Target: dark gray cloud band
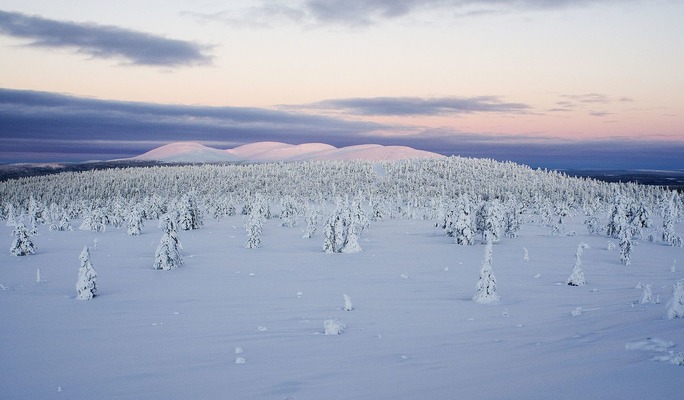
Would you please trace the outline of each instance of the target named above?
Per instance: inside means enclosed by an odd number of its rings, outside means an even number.
[[[70,48],[96,58],[119,59],[134,65],[172,67],[210,64],[212,59],[206,52],[208,47],[187,41],[171,39],[147,33],[124,29],[119,27],[87,23],[65,22],[0,10],[0,34],[30,40],[29,46],[55,48]]]
[[[638,140],[623,138],[582,141],[563,140],[533,136],[502,134],[463,133],[453,129],[429,130],[412,127],[348,120],[299,112],[257,108],[188,106],[99,100],[52,93],[5,89],[0,88],[0,163],[19,162],[42,162],[99,160],[131,157],[172,141],[197,141],[219,148],[227,148],[258,141],[279,141],[294,144],[321,141],[338,147],[359,144],[405,145],[446,155],[455,155],[513,161],[537,167],[553,168],[658,169],[684,169],[684,143],[650,139]],[[432,111],[433,107],[422,111],[423,115]]]
[[[480,96],[478,97],[446,97],[436,98],[402,97],[352,98],[326,100],[303,106],[318,109],[336,110],[351,114],[370,116],[431,116],[465,114],[482,112],[515,113],[527,112],[531,107],[522,103],[504,103],[494,96]]]

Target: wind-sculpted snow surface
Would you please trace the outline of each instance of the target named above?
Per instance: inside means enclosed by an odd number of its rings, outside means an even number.
[[[682,195],[660,188],[577,179],[514,164],[454,157],[393,162],[313,162],[247,165],[211,165],[96,171],[19,179],[0,183],[0,236],[7,239],[0,259],[0,398],[17,399],[78,398],[189,399],[257,398],[262,399],[474,399],[681,398],[683,332],[681,274],[675,266],[684,259],[684,249],[665,239],[684,232]],[[74,289],[78,256],[85,245],[97,270],[97,297],[79,302]],[[351,223],[355,251],[325,252],[326,223],[342,212]],[[483,268],[496,271],[496,300],[481,304],[472,298]],[[27,222],[36,253],[18,257],[11,252],[15,227]],[[630,232],[630,266],[624,265],[607,228]],[[579,264],[578,243],[585,286],[567,286],[569,266]],[[163,228],[195,217],[202,217],[189,230]],[[85,218],[89,230],[51,230],[54,223],[82,226]],[[472,232],[459,244],[453,234],[466,225]],[[135,224],[136,235],[128,234],[131,215],[146,222]],[[650,301],[644,301],[643,284],[648,282]],[[258,216],[258,234],[247,226]],[[471,213],[461,213],[467,195]]]

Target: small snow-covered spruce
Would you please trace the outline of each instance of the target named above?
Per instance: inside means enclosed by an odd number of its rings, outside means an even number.
[[[140,235],[142,227],[144,223],[143,214],[142,210],[137,206],[131,207],[131,209],[127,218],[128,227],[127,232],[128,235],[135,236]]]
[[[576,252],[575,260],[575,264],[572,270],[571,275],[567,278],[566,284],[572,286],[582,286],[586,285],[586,283],[583,271],[581,267],[582,263],[581,257],[584,249],[588,249],[589,247],[587,244],[582,242],[578,246]]]
[[[601,227],[600,227],[598,218],[594,216],[593,216],[583,221],[586,226],[589,234],[597,234],[601,233]]]
[[[253,209],[248,215],[245,223],[245,227],[247,234],[248,238],[244,248],[253,249],[261,247],[261,236],[263,229],[263,216],[257,211]]]
[[[483,260],[476,292],[473,298],[474,301],[485,304],[490,303],[499,303],[500,297],[496,292],[496,279],[493,272],[492,265],[492,260],[493,246],[491,240],[486,243],[484,259]]]
[[[564,222],[567,217],[571,216],[571,212],[569,204],[565,201],[560,201],[554,204],[554,217],[552,227],[552,235],[562,235],[564,231]]]
[[[666,317],[669,319],[684,318],[684,279],[678,281],[673,284],[673,293],[672,297],[668,302],[666,306]]]
[[[299,210],[298,205],[294,198],[290,196],[286,196],[281,199],[281,209],[280,216],[281,226],[286,227],[292,227],[296,226],[297,218],[299,214]]]
[[[11,235],[15,237],[10,248],[11,255],[19,256],[23,256],[33,254],[35,253],[36,248],[31,240],[28,232],[23,222],[19,222],[13,231]]]
[[[79,256],[80,265],[76,287],[77,293],[77,299],[82,300],[89,300],[93,298],[97,291],[97,286],[96,282],[97,274],[90,260],[90,253],[89,248],[85,246]]]
[[[474,244],[475,232],[471,212],[472,214],[469,197],[467,194],[461,194],[458,199],[456,206],[456,220],[453,229],[452,234],[455,238],[456,244],[465,245],[470,245]]]
[[[640,300],[640,304],[646,304],[654,302],[652,291],[652,284],[650,283],[646,283],[648,284],[643,285],[643,290],[642,295]]]
[[[305,215],[306,221],[306,226],[303,230],[303,238],[307,239],[313,237],[317,229],[318,222],[319,216],[319,210],[317,206],[310,203],[307,207]]]
[[[620,240],[619,244],[620,250],[620,259],[623,264],[627,266],[631,265],[631,254],[634,244],[632,240],[632,227],[630,226],[624,228],[620,233]]]
[[[352,311],[353,309],[353,305],[350,296],[346,295],[348,294],[343,294],[344,301],[344,305],[343,310],[348,311]]]
[[[153,268],[156,270],[169,270],[177,268],[183,265],[183,260],[180,253],[182,246],[177,235],[176,215],[167,214],[162,215],[159,226],[164,232],[155,253],[155,260]]]
[[[202,213],[194,194],[186,194],[180,199],[176,205],[178,212],[178,224],[181,230],[193,230],[200,229],[203,224]]]
[[[50,230],[55,231],[73,231],[74,229],[71,225],[69,220],[68,213],[64,210],[59,218],[59,221],[56,221],[50,225]]]
[[[627,218],[626,201],[623,195],[617,192],[614,199],[606,228],[606,234],[615,238],[620,238],[623,230],[627,228],[629,222]]]
[[[525,246],[523,249],[523,260],[525,261],[529,261],[529,253],[527,248]]]
[[[505,236],[508,238],[514,238],[518,236],[523,220],[524,206],[516,198],[512,197],[506,201],[504,208],[505,208],[504,220]]]

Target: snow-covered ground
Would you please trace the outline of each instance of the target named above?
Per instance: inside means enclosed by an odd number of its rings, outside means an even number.
[[[673,283],[684,276],[684,249],[640,240],[633,252],[631,267],[620,264],[619,249],[608,250],[608,236],[588,235],[579,215],[565,228],[578,236],[550,236],[550,228],[528,221],[519,236],[493,245],[493,268],[502,302],[485,306],[472,300],[486,246],[458,246],[430,221],[400,220],[374,222],[359,239],[364,251],[356,254],[325,254],[322,250],[323,237],[320,229],[311,239],[303,239],[300,226],[286,229],[273,219],[266,223],[260,249],[244,249],[246,238],[241,215],[217,222],[207,217],[203,229],[180,232],[185,266],[171,271],[153,271],[154,253],[162,234],[155,221],[148,221],[141,236],[127,236],[125,228],[98,233],[81,231],[55,232],[39,226],[36,255],[17,257],[3,250],[0,264],[0,399],[561,399],[681,399],[684,367],[671,363],[684,348],[684,320],[663,318]],[[92,301],[75,300],[80,251],[90,245],[99,290]],[[576,248],[581,241],[589,244],[581,260],[588,286],[574,287],[564,284],[573,267]],[[637,283],[650,283],[661,304],[639,304],[642,292]],[[324,322],[332,318],[346,327],[340,335],[325,335]],[[11,228],[2,224],[0,234],[9,248]],[[345,293],[350,297],[354,310],[345,312]],[[37,268],[42,282],[36,283]]]

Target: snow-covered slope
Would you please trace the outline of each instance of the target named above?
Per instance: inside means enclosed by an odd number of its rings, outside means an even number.
[[[310,143],[294,145],[278,142],[257,142],[225,150],[216,149],[192,142],[177,142],[165,145],[133,158],[135,160],[170,162],[204,163],[241,161],[248,162],[310,161],[323,160],[356,160],[379,161],[386,160],[391,161],[415,158],[438,158],[443,156],[436,153],[419,150],[404,146],[386,146],[375,144],[358,145],[339,148],[324,143]]]
[[[317,155],[324,152],[337,151],[338,149],[331,145],[319,143],[310,143],[298,145],[293,145],[276,142],[259,142],[241,146],[227,151],[245,160],[257,162],[282,161],[298,161],[315,159]]]
[[[201,144],[193,142],[175,142],[157,148],[138,156],[132,158],[133,160],[148,161],[171,162],[196,163],[231,162],[240,161],[240,159],[232,154],[227,152],[205,146]]]

